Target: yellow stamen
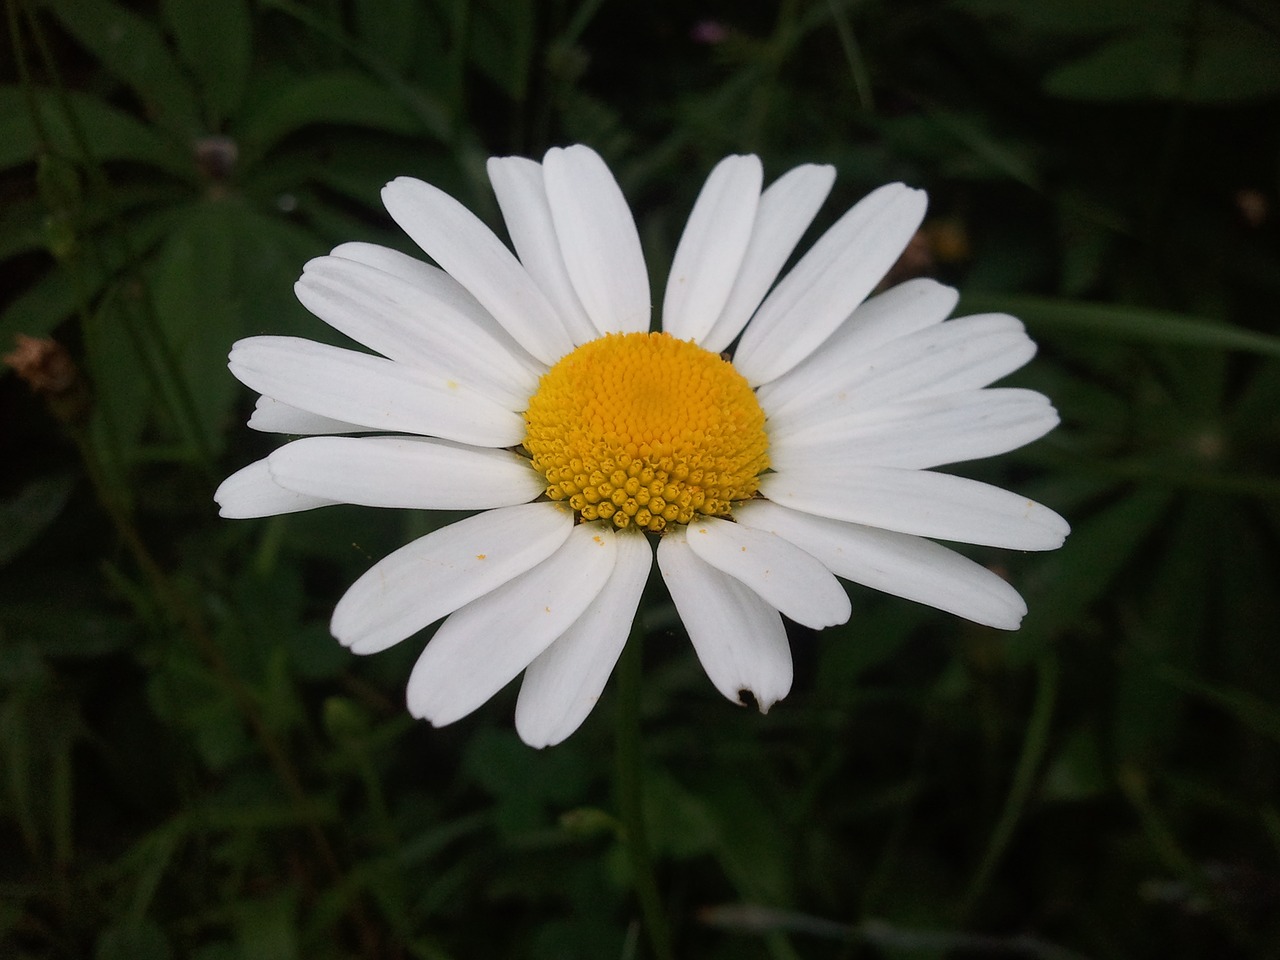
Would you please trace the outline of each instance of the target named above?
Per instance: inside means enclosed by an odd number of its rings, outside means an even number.
[[[769,466],[764,414],[746,380],[722,357],[664,333],[609,334],[578,347],[544,374],[525,414],[527,429],[524,445],[535,468],[548,479],[547,497],[566,501],[585,520],[610,519],[619,529],[633,526],[657,532],[671,522],[688,524],[695,516],[728,516],[734,503],[756,495],[759,474]]]

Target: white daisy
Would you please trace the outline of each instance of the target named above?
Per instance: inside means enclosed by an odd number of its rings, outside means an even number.
[[[948,320],[957,293],[931,280],[914,280],[867,299],[923,220],[925,194],[896,183],[873,191],[830,228],[779,283],[773,283],[832,186],[831,166],[798,166],[762,191],[762,166],[755,156],[728,156],[709,175],[681,238],[666,286],[659,332],[651,332],[649,281],[632,215],[615,179],[596,152],[577,146],[549,151],[542,162],[494,157],[487,166],[516,255],[473,214],[432,185],[404,177],[389,183],[381,195],[391,216],[439,267],[378,246],[351,242],[307,264],[295,291],[306,308],[374,354],[273,335],[241,340],[229,354],[232,374],[261,394],[251,428],[303,436],[229,477],[215,494],[224,517],[260,517],[343,503],[399,508],[479,511],[406,545],[373,566],[340,600],[331,622],[334,635],[358,654],[383,650],[443,618],[408,679],[410,712],[439,726],[468,715],[524,671],[514,720],[521,737],[534,747],[558,743],[578,728],[600,695],[628,636],[654,556],[698,657],[716,689],[737,703],[749,695],[764,711],[789,692],[793,669],[782,616],[816,629],[846,622],[851,607],[840,577],[1003,629],[1016,629],[1027,608],[999,576],[925,537],[1030,551],[1059,547],[1069,528],[1053,511],[1011,492],[930,468],[1006,452],[1038,438],[1058,423],[1053,406],[1038,392],[987,386],[1027,362],[1036,349],[1017,319],[995,314]]]

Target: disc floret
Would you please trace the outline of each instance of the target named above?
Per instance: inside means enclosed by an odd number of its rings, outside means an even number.
[[[618,528],[636,527],[658,533],[671,523],[689,523],[697,516],[729,516],[733,504],[755,496],[760,474],[769,466],[764,414],[746,380],[723,357],[664,333],[607,334],[581,346],[561,359],[543,376],[525,414],[525,446],[534,468],[546,477],[548,498],[566,502],[585,520],[608,519]]]

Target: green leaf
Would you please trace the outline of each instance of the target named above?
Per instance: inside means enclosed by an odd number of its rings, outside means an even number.
[[[701,783],[700,796],[712,799],[707,808],[716,825],[717,857],[726,877],[734,886],[742,898],[751,902],[786,903],[791,900],[794,877],[788,873],[787,832],[778,828],[778,811],[770,808],[758,784],[739,778],[724,778],[712,783]]]
[[[90,310],[129,262],[128,254],[141,258],[152,249],[172,226],[174,216],[172,210],[160,210],[153,213],[137,213],[132,216],[128,225],[129,249],[119,242],[108,242],[100,237],[93,239],[97,247],[91,257],[85,249],[87,244],[81,244],[75,255],[43,275],[10,301],[0,316],[0,342],[9,342],[17,332],[42,337],[82,308]]]
[[[298,956],[297,912],[296,895],[287,890],[268,898],[245,901],[235,905],[237,939],[240,944],[242,960],[295,960]]]
[[[1214,704],[1229,713],[1242,725],[1280,744],[1280,709],[1275,704],[1247,691],[1223,685],[1206,682],[1189,673],[1167,666],[1158,668],[1159,677],[1180,690]]]
[[[1032,3],[1025,0],[956,0],[956,6],[978,16],[995,18],[1014,23],[1032,33],[1057,37],[1082,37],[1108,33],[1121,28],[1138,26],[1153,21],[1185,17],[1194,0],[1038,0]]]
[[[1152,24],[1135,32],[1123,34],[1101,45],[1090,54],[1052,71],[1045,79],[1046,92],[1063,98],[1091,101],[1135,100],[1141,99],[1180,100],[1202,103],[1223,103],[1267,97],[1280,91],[1280,42],[1273,35],[1227,13],[1218,12],[1208,5],[1196,31],[1189,34],[1185,25],[1169,22]]]
[[[1041,799],[1048,801],[1076,801],[1092,799],[1101,795],[1109,788],[1111,782],[1105,764],[1098,731],[1089,725],[1083,724],[1076,727],[1066,738],[1054,760],[1050,762],[1043,777],[1040,789]]]
[[[1018,660],[1032,654],[1050,637],[1062,631],[1079,628],[1093,603],[1103,596],[1115,578],[1162,519],[1172,496],[1162,490],[1139,490],[1076,524],[1063,547],[1044,558],[1024,581],[1025,592],[1032,598],[1029,602],[1030,611],[1020,631],[1011,637],[1009,643],[1010,660]]]
[[[144,919],[184,837],[185,829],[184,820],[180,818],[169,822],[157,829],[144,835],[119,861],[119,865],[133,875],[133,889],[129,904],[128,915],[136,924]]]
[[[965,113],[942,109],[929,109],[922,120],[924,127],[935,141],[939,139],[949,147],[951,141],[960,142],[971,154],[970,169],[965,172],[967,178],[1007,177],[1038,191],[1041,180],[1033,147],[1006,133],[997,133],[991,129],[991,120],[980,113]],[[950,161],[954,165],[956,152],[954,148],[947,150]],[[936,137],[941,132],[946,139]]]
[[[183,178],[192,178],[195,168],[190,152],[179,142],[160,135],[155,129],[97,98],[83,93],[66,93],[64,98],[53,91],[36,88],[31,100],[19,86],[0,86],[0,171],[35,162],[42,153],[49,152],[84,163],[119,160],[141,163]],[[39,125],[31,117],[32,98],[38,114]],[[86,158],[82,148],[87,149],[92,156]]]
[[[440,87],[440,83],[410,84],[377,53],[372,52],[353,42],[334,20],[317,14],[307,5],[296,0],[263,0],[267,7],[284,12],[347,53],[381,81],[387,100],[398,102],[417,120],[416,132],[428,135],[443,143],[451,143],[455,140],[450,116],[433,87]],[[418,52],[420,60],[425,56],[430,69],[433,53],[441,49],[434,42],[437,31],[427,31],[419,36]],[[429,52],[425,55],[421,53],[424,48]]]
[[[127,491],[128,468],[137,462],[143,431],[152,414],[157,392],[145,357],[139,354],[137,341],[131,328],[134,322],[120,294],[105,297],[82,326],[86,365],[94,388],[94,402],[90,422],[90,435],[104,462],[110,466],[109,474],[119,488]]]
[[[226,353],[243,328],[241,293],[235,270],[236,224],[232,202],[211,201],[191,208],[185,221],[169,235],[150,268],[151,286],[159,333],[176,365],[177,389],[192,400],[198,431],[206,438],[219,438],[239,389],[226,370]]]
[[[1126,759],[1167,752],[1178,742],[1179,722],[1185,710],[1184,696],[1160,676],[1165,669],[1185,670],[1194,668],[1201,639],[1213,627],[1207,585],[1212,581],[1218,507],[1208,498],[1187,498],[1163,520],[1164,531],[1147,575],[1151,584],[1140,616],[1135,617],[1119,650],[1115,684],[1116,711],[1110,746],[1114,754]],[[1199,589],[1188,589],[1189,584],[1201,585]]]
[[[551,820],[546,808],[566,804],[579,795],[585,782],[586,773],[581,757],[570,750],[531,751],[510,731],[483,730],[476,736],[469,746],[464,763],[467,773],[481,784],[497,801],[497,822],[503,830],[512,833],[543,826]]]
[[[242,157],[246,166],[259,159],[288,136],[308,126],[319,124],[337,124],[370,128],[406,135],[422,132],[420,121],[382,86],[357,71],[342,70],[315,74],[278,85],[269,95],[245,111],[233,131],[241,145]]]
[[[171,955],[170,946],[162,930],[153,922],[145,920],[139,923],[125,922],[109,928],[99,936],[94,953],[95,960],[167,960]]]
[[[1206,4],[1207,30],[1202,34],[1193,53],[1191,73],[1185,94],[1192,102],[1209,104],[1234,102],[1275,96],[1280,90],[1280,39],[1273,28],[1268,31],[1224,8]]]
[[[137,637],[137,625],[125,615],[102,605],[98,592],[86,588],[85,580],[69,572],[42,570],[34,574],[20,566],[15,566],[6,573],[8,590],[0,610],[0,634],[11,652],[29,649],[42,661],[90,661],[107,656],[129,646]],[[18,652],[12,666],[25,670],[26,655]],[[48,595],[57,595],[58,603],[52,606],[47,599]]]
[[[1045,78],[1044,87],[1047,93],[1061,98],[1095,101],[1153,98],[1160,99],[1176,99],[1181,92],[1185,41],[1170,30],[1149,30],[1120,37],[1104,44],[1091,54],[1055,70]]]
[[[0,501],[0,565],[5,564],[26,549],[61,512],[72,489],[73,481],[68,474],[37,478],[29,482],[14,495]]]
[[[961,303],[961,312],[999,311],[1014,314],[1036,331],[1089,334],[1126,341],[1201,347],[1218,350],[1236,350],[1280,358],[1280,337],[1235,327],[1221,321],[1160,310],[1122,305],[1106,305],[1028,296],[1008,296],[977,292],[966,292]]]
[[[239,709],[209,668],[187,650],[175,650],[166,661],[155,668],[149,678],[147,689],[150,705],[162,721],[182,727],[208,768],[213,771],[225,771],[250,750],[250,744]]]
[[[402,74],[406,72],[419,45],[418,29],[419,5],[416,0],[356,0],[351,5],[354,25],[364,48],[377,52],[388,67]]]
[[[46,246],[46,219],[48,215],[45,206],[38,200],[14,197],[0,207],[0,261],[21,253],[43,250]]]
[[[144,106],[149,117],[161,126],[183,138],[193,138],[204,132],[196,100],[190,84],[173,57],[160,32],[150,21],[128,9],[105,0],[45,0],[46,4],[70,34],[94,55],[110,73],[133,90]]]
[[[79,703],[68,694],[37,689],[0,700],[0,782],[6,813],[11,811],[29,847],[39,848],[42,834],[48,836],[54,855],[69,861],[73,854],[73,829],[75,790],[71,774],[73,752],[86,733]]]
[[[237,110],[244,96],[252,59],[252,20],[246,0],[163,0],[161,10],[175,41],[180,54],[194,76],[207,109],[210,130],[219,130],[225,120]]]
[[[240,314],[237,336],[267,333],[282,335],[294,334],[315,337],[321,330],[319,323],[297,300],[293,292],[293,285],[307,261],[326,252],[329,245],[306,230],[282,217],[269,215],[246,205],[234,204],[224,212],[230,218],[235,247],[234,273],[233,277]],[[220,353],[222,361],[231,343],[226,343]]]
[[[533,3],[528,0],[505,0],[500,3],[477,3],[473,8],[469,46],[471,55],[478,67],[516,102],[523,102],[527,95],[534,39],[536,32]]]
[[[713,810],[706,797],[683,786],[664,770],[655,768],[645,772],[643,784],[646,828],[649,842],[655,851],[672,858],[688,859],[710,851],[717,845],[718,833]]]

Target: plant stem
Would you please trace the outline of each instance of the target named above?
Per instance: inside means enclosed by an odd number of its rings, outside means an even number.
[[[625,845],[632,873],[632,882],[653,954],[659,960],[673,960],[670,932],[662,907],[647,841],[644,816],[640,722],[643,635],[638,618],[622,654],[617,673],[619,702],[616,723],[616,792]]]

